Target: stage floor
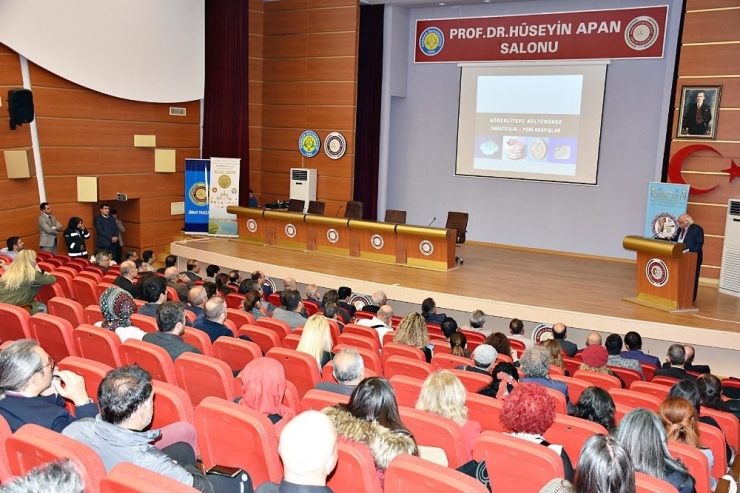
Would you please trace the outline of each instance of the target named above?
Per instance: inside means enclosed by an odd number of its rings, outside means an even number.
[[[428,296],[434,297],[438,307],[468,312],[481,308],[488,315],[547,323],[562,322],[571,327],[623,334],[635,329],[645,337],[735,350],[740,346],[740,298],[719,293],[716,287],[700,286],[696,304],[700,312],[672,314],[622,301],[626,297],[634,296],[636,287],[635,263],[627,261],[602,259],[537,252],[486,245],[466,244],[457,248],[465,263],[459,269],[441,272],[267,246],[219,238],[203,238],[171,243],[172,254],[249,272],[258,269],[275,278],[294,277],[300,283],[313,283],[325,287],[351,286],[354,292],[368,294],[382,288],[390,299],[419,304]]]

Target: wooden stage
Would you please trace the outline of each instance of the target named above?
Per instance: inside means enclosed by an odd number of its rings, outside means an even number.
[[[716,287],[700,286],[696,305],[698,313],[672,314],[622,301],[623,297],[635,296],[636,276],[634,262],[537,252],[470,243],[457,248],[457,254],[466,261],[460,268],[443,272],[266,246],[219,238],[194,238],[171,243],[171,252],[183,258],[193,258],[246,272],[258,269],[275,278],[294,277],[300,283],[314,283],[323,287],[351,286],[354,292],[368,294],[383,288],[389,299],[418,304],[428,296],[433,296],[440,310],[451,309],[467,312],[479,309],[492,316],[547,323],[562,322],[570,327],[624,334],[632,329],[640,332],[644,338],[687,343],[731,350],[740,349],[740,298],[721,294]]]

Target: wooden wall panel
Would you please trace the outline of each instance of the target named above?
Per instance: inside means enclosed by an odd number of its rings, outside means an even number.
[[[306,119],[307,107],[304,105],[263,105],[263,125],[266,127],[306,127]]]
[[[306,41],[308,53],[320,53],[324,56],[349,56],[357,58],[357,36],[358,32],[339,32],[335,33],[309,34]]]
[[[359,28],[359,12],[357,6],[353,5],[344,7],[340,6],[329,9],[323,9],[317,8],[308,10],[308,33],[314,33],[343,32],[356,32]]]
[[[269,36],[269,42],[264,45],[264,59],[289,58],[297,58],[306,57],[309,52],[308,37],[304,34],[299,35]],[[276,14],[265,15],[269,17]],[[264,36],[263,41],[264,44]]]
[[[135,134],[153,135],[157,136],[157,147],[170,149],[187,147],[198,148],[200,140],[200,132],[199,125],[172,124],[162,123],[120,121],[82,120],[38,117],[37,122],[40,142],[43,142],[42,146],[101,147],[112,147],[133,148]]]
[[[692,75],[697,76],[720,75],[733,75],[738,71],[737,66],[738,55],[740,57],[740,44],[714,44],[710,45],[688,45],[682,47],[678,72],[680,76]],[[735,34],[739,33],[736,29]]]
[[[736,31],[740,25],[740,9],[730,9],[726,10],[704,10],[693,12],[688,12],[685,17],[684,26],[685,33],[682,40],[683,43],[700,43],[724,41]]]
[[[688,203],[687,213],[693,218],[696,223],[701,225],[704,230],[705,234],[724,236],[725,226],[725,216],[727,212],[727,206],[723,205],[699,203]]]
[[[154,173],[154,149],[148,148],[99,148],[61,147],[47,147],[42,150],[42,160],[45,174],[52,175],[65,175],[69,170],[69,163],[75,163],[75,173],[79,175],[95,175],[120,174],[121,170],[125,169],[130,173]],[[184,159],[189,158],[199,158],[199,149],[185,148],[187,149],[176,149],[176,168],[178,172],[184,172]]]
[[[306,118],[306,125],[310,128],[329,128],[340,131],[353,131],[355,124],[355,116],[356,106],[350,106],[322,105],[324,106],[313,106],[307,107]],[[347,151],[353,151],[352,147]]]
[[[264,28],[264,36],[300,34],[307,32],[308,19],[304,10],[286,10],[288,9],[275,12],[267,12],[265,16]]]
[[[703,10],[710,9],[719,9],[736,8],[738,7],[737,0],[687,0],[686,5],[687,11]]]

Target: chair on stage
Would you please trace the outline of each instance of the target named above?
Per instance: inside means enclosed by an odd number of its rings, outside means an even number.
[[[304,210],[305,202],[304,200],[294,199],[291,198],[289,201],[288,208],[288,212],[298,212],[302,213]]]
[[[464,244],[466,240],[467,226],[469,217],[469,213],[449,211],[445,227],[446,229],[456,229],[456,244],[459,245]],[[455,261],[457,262],[464,263],[464,259],[455,255]]]
[[[362,219],[363,213],[363,203],[359,201],[348,201],[347,203],[344,217],[348,219]]]
[[[400,210],[395,210],[387,209],[385,216],[385,222],[390,223],[402,224],[406,224],[406,220],[407,212]]]
[[[315,201],[309,201],[307,212],[309,214],[323,215],[325,208],[325,202]]]

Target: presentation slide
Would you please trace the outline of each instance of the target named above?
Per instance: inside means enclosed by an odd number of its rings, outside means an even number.
[[[606,65],[602,63],[579,65],[538,65],[474,67],[462,67],[456,174],[462,175],[592,184],[596,184],[602,108]]]

